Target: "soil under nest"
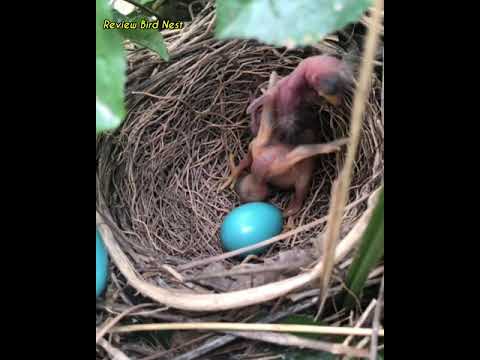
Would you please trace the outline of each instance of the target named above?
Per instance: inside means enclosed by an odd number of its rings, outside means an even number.
[[[218,234],[221,223],[226,214],[239,204],[237,195],[231,190],[217,190],[229,174],[228,155],[233,152],[237,163],[244,155],[251,138],[248,126],[250,118],[244,113],[251,100],[260,94],[260,87],[266,85],[271,72],[276,71],[281,76],[290,73],[303,58],[322,53],[318,48],[301,51],[283,51],[251,41],[217,41],[211,35],[211,14],[196,18],[187,32],[166,34],[172,61],[166,63],[147,50],[135,51],[129,56],[128,95],[129,113],[120,129],[113,134],[104,135],[97,139],[97,208],[104,212],[108,211],[125,236],[122,245],[135,262],[138,270],[146,269],[163,261],[176,265],[201,257],[215,255],[222,252]],[[380,109],[381,82],[375,78],[364,118],[364,126],[353,178],[350,202],[355,202],[344,215],[343,231],[349,231],[366,206],[366,198],[379,184],[383,175],[383,126]],[[332,181],[338,174],[344,154],[320,156],[314,180],[302,211],[294,218],[295,226],[300,226],[327,215]],[[347,135],[351,109],[351,97],[344,106],[337,108],[327,105],[320,106],[318,114],[324,140],[329,141]],[[310,237],[323,231],[324,224],[277,243],[270,251],[274,253],[283,248],[311,246]],[[293,192],[283,192],[275,195],[270,201],[284,210],[292,197]],[[335,43],[330,43],[330,50],[335,49]]]

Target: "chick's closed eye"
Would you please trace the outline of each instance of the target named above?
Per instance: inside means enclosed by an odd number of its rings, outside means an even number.
[[[342,90],[342,81],[337,74],[322,78],[321,78],[318,83],[318,87],[317,89],[323,93],[325,95],[338,95]]]

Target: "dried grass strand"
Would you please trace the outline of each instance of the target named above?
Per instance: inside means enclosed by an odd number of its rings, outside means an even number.
[[[183,330],[203,330],[226,331],[260,331],[279,332],[300,333],[319,334],[340,335],[371,336],[374,330],[367,328],[341,327],[310,325],[298,325],[276,324],[240,323],[229,323],[225,322],[219,323],[198,323],[192,322],[190,323],[172,323],[150,324],[145,324],[118,326],[108,331],[111,333],[126,333],[148,331]],[[378,329],[378,336],[384,337],[384,329]]]
[[[326,235],[324,241],[324,266],[320,275],[321,299],[320,306],[317,314],[317,318],[322,311],[326,296],[334,263],[334,249],[339,238],[343,215],[348,198],[348,194],[352,178],[353,171],[362,129],[363,116],[367,103],[374,65],[373,64],[379,36],[379,30],[383,5],[383,0],[375,0],[372,12],[372,20],[369,25],[366,40],[365,50],[361,65],[359,82],[354,95],[351,122],[351,135],[344,166],[337,182],[333,188],[331,205],[329,211],[329,218]]]

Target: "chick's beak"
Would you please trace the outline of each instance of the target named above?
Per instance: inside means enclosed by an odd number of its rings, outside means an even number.
[[[339,105],[341,100],[339,95],[328,95],[321,93],[323,92],[318,92],[319,95],[324,98],[331,104],[335,106],[337,106]]]

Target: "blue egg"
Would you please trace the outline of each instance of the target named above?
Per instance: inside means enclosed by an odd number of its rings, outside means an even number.
[[[220,236],[223,246],[226,251],[233,251],[247,246],[252,245],[277,235],[282,231],[283,221],[282,214],[280,210],[271,204],[263,202],[252,202],[237,207],[226,216],[220,230]],[[259,255],[268,247],[263,247],[243,254],[243,256],[251,254]]]
[[[108,273],[108,257],[107,252],[100,235],[97,229],[96,236],[96,296],[97,298],[102,294],[105,289],[107,283]]]

